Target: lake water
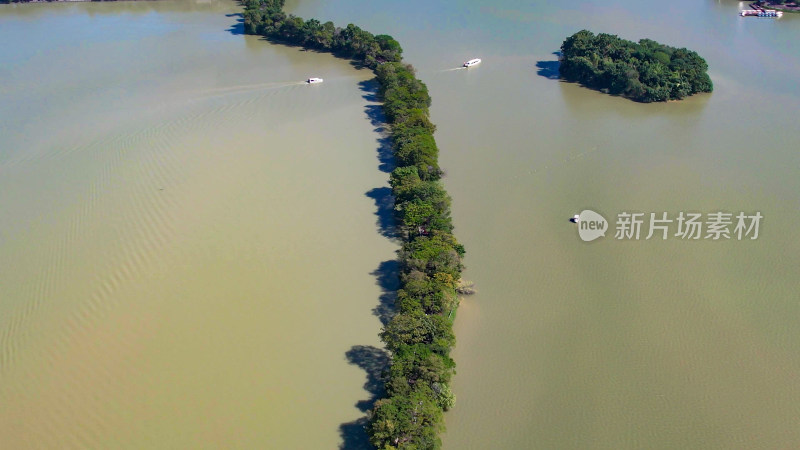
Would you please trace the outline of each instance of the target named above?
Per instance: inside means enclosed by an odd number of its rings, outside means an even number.
[[[395,35],[431,91],[447,188],[453,196],[456,233],[467,247],[466,277],[476,282],[480,294],[463,300],[456,323],[458,373],[453,384],[458,404],[447,416],[446,448],[792,448],[800,444],[800,352],[800,293],[800,129],[798,121],[800,55],[795,44],[800,33],[800,15],[788,15],[778,21],[737,18],[738,2],[477,2],[301,1],[297,13]],[[708,60],[716,92],[677,103],[642,105],[547,78],[563,38],[583,28],[636,40],[645,37],[695,50]],[[689,242],[674,238],[665,240],[615,241],[613,235],[590,244],[580,241],[567,218],[588,207],[612,219],[620,212],[762,212],[761,236],[755,241]],[[484,59],[475,69],[446,71],[475,56]]]
[[[390,2],[302,0],[286,3],[297,14],[396,36],[433,96],[432,112],[459,238],[468,248],[466,277],[476,282],[480,294],[463,300],[456,323],[457,405],[447,416],[446,448],[795,448],[800,442],[800,356],[796,349],[800,336],[800,130],[797,126],[800,14],[773,20],[737,17],[740,2],[518,2]],[[371,76],[333,58],[238,35],[231,2],[163,2],[0,7],[0,34],[8,44],[0,52],[0,327],[0,435],[13,447],[209,447],[332,448],[340,444],[339,426],[362,415],[355,403],[368,398],[364,372],[344,355],[355,345],[377,345],[378,320],[371,313],[381,292],[373,272],[393,256],[394,245],[376,230],[375,201],[364,193],[385,185],[386,174],[378,170],[376,133],[364,110],[371,104],[357,84]],[[692,48],[708,61],[716,92],[675,103],[642,105],[553,80],[557,50],[565,37],[583,28]],[[759,212],[764,216],[757,241],[614,240],[613,234],[592,243],[581,242],[568,218],[588,207],[613,220],[619,212]],[[473,56],[484,59],[474,70],[451,70]],[[310,76],[325,77],[323,86],[291,84]]]
[[[0,79],[0,356],[0,448],[333,448],[341,441],[339,427],[364,415],[356,403],[368,399],[365,372],[345,356],[355,346],[378,345],[379,320],[371,313],[382,293],[373,274],[382,261],[393,260],[395,246],[378,231],[375,200],[365,193],[387,185],[387,174],[378,170],[377,139],[359,83],[373,76],[332,57],[274,45],[236,33],[238,7],[233,2],[145,2],[133,3],[0,6]],[[307,86],[301,81],[311,76],[325,76],[325,85]]]

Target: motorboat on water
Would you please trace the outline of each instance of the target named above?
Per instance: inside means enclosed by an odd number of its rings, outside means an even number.
[[[477,65],[481,63],[481,59],[477,58],[466,61],[466,62],[463,63],[463,67],[471,67]]]
[[[309,78],[305,81],[309,84],[313,84],[320,83],[324,82],[322,78],[318,78],[312,77],[313,78]]]
[[[740,11],[739,15],[743,17],[747,17],[774,18],[778,18],[782,17],[783,13],[782,11],[764,9],[762,8],[755,9],[745,10]]]
[[[574,223],[578,223],[580,220],[580,216],[577,214],[570,219],[570,221]]]

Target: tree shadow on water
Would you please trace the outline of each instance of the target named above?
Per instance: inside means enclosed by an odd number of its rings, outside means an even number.
[[[368,421],[367,413],[372,410],[376,401],[385,396],[385,383],[384,374],[390,363],[390,355],[386,350],[372,346],[355,345],[345,353],[348,362],[359,367],[365,371],[367,379],[364,385],[364,389],[369,395],[368,399],[360,400],[354,405],[365,415],[352,421],[340,424],[339,431],[342,441],[339,449],[375,449],[369,442],[366,428]],[[379,298],[379,303],[373,310],[373,314],[378,317],[382,324],[386,325],[394,314],[394,303],[399,285],[399,262],[393,259],[381,262],[376,270],[370,274],[376,277],[376,282],[380,287],[382,292]]]
[[[379,135],[377,154],[378,152],[379,168],[382,172],[389,173],[396,167],[392,151],[392,145],[387,123],[383,112],[381,104],[375,104],[379,102],[378,91],[379,85],[376,78],[359,82],[359,89],[365,93],[361,96],[370,103],[365,106],[365,113],[374,127],[374,131]]]
[[[379,100],[378,96],[379,84],[377,78],[372,78],[374,79],[364,80],[358,83],[359,89],[364,93],[362,96],[364,99],[370,102],[378,102]]]
[[[395,313],[394,306],[400,282],[399,277],[399,262],[396,260],[388,260],[380,263],[379,267],[370,274],[376,277],[376,283],[381,287],[381,294],[379,298],[379,303],[372,311],[375,316],[378,317],[382,324],[386,326]]]
[[[345,355],[349,363],[358,366],[366,372],[367,380],[363,388],[371,395],[368,399],[360,401],[355,405],[359,410],[365,413],[373,408],[375,402],[384,395],[384,383],[383,374],[390,361],[389,355],[385,350],[372,346],[355,345]],[[374,447],[369,443],[366,431],[367,417],[363,417],[340,425],[340,434],[343,440],[340,449],[373,449]]]
[[[560,60],[552,61],[547,61],[543,60],[541,61],[537,61],[536,65],[537,69],[537,75],[544,77],[549,79],[556,80],[560,79],[559,66],[560,68]],[[560,56],[561,52],[553,52],[552,55]]]
[[[234,35],[244,35],[244,21],[243,14],[239,13],[233,13],[231,14],[226,14],[226,17],[236,17],[237,19],[235,24],[231,25],[232,26],[225,31],[227,31]]]
[[[394,198],[392,194],[391,188],[385,186],[372,189],[364,194],[374,201],[376,206],[377,225],[379,233],[383,236],[390,239],[395,239],[399,237],[399,233],[397,229],[395,221]]]
[[[385,395],[385,385],[384,374],[390,362],[390,356],[386,350],[372,346],[355,345],[345,353],[348,362],[361,368],[366,372],[367,379],[364,388],[370,396],[366,399],[358,401],[355,406],[366,415],[357,419],[340,425],[339,432],[342,439],[340,449],[372,449],[366,430],[368,420],[366,413],[372,409],[376,401]],[[377,144],[378,169],[385,173],[389,173],[395,168],[390,135],[378,94],[379,85],[376,78],[360,82],[359,87],[367,104],[364,112],[378,135]],[[372,311],[382,324],[386,325],[394,314],[394,305],[399,287],[399,262],[395,259],[384,261],[371,273],[381,290],[378,303]],[[396,240],[400,235],[395,222],[394,199],[391,188],[387,186],[381,186],[370,190],[364,194],[375,202],[378,230],[383,237]]]

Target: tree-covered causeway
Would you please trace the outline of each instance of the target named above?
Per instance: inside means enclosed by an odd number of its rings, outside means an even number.
[[[396,313],[382,331],[381,336],[391,354],[391,362],[385,377],[386,397],[377,401],[369,416],[367,431],[371,442],[378,449],[434,449],[440,447],[439,433],[444,429],[443,413],[454,404],[455,398],[449,387],[455,364],[449,355],[455,341],[452,326],[452,314],[458,303],[457,289],[460,282],[464,249],[452,234],[453,227],[450,215],[450,199],[439,180],[442,174],[438,164],[438,149],[433,136],[436,127],[429,120],[430,97],[426,85],[416,78],[413,67],[402,62],[402,47],[389,35],[375,35],[352,24],[340,29],[331,22],[322,23],[314,19],[305,20],[283,13],[284,0],[245,0],[245,32],[265,36],[272,40],[329,52],[355,61],[374,70],[379,84],[379,95],[383,102],[383,109],[391,133],[393,152],[397,167],[390,176],[398,227],[403,239],[399,255],[401,283],[395,305]]]

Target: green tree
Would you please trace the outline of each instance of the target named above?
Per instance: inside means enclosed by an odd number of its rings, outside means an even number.
[[[713,84],[707,74],[707,63],[698,55],[692,51],[670,47],[649,39],[642,39],[637,43],[625,40],[613,35],[603,33],[596,35],[586,30],[582,30],[567,38],[561,46],[561,55],[560,74],[566,80],[578,82],[590,88],[599,89],[612,94],[625,96],[638,101],[647,102],[680,99],[698,92],[712,92]]]

